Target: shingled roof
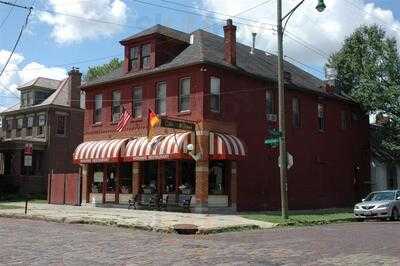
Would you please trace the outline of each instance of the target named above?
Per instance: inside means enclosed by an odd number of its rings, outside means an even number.
[[[60,80],[51,79],[42,77],[38,77],[34,79],[17,87],[18,90],[22,90],[31,87],[37,87],[44,88],[52,90],[54,90],[59,86],[60,82]]]
[[[184,32],[168,27],[158,24],[150,28],[144,30],[140,32],[126,38],[120,41],[122,42],[119,43],[124,43],[137,38],[150,35],[155,33],[159,34],[175,39],[185,42],[189,42],[190,35]]]
[[[99,84],[141,76],[153,73],[195,64],[200,63],[211,63],[235,70],[243,71],[245,73],[253,75],[263,79],[277,81],[277,56],[273,55],[267,55],[264,51],[256,49],[253,54],[250,54],[251,47],[237,42],[237,58],[236,65],[232,65],[224,60],[224,38],[222,37],[200,29],[192,33],[193,37],[193,44],[191,44],[171,61],[152,69],[135,72],[125,73],[122,67],[110,73],[86,83],[83,87],[87,87]],[[324,92],[323,86],[323,81],[306,72],[292,64],[285,61],[283,69],[291,74],[292,84],[298,87],[319,92]],[[170,36],[172,36],[171,32],[176,33],[173,29],[159,25],[154,26],[154,27],[125,39],[126,40],[157,32]],[[190,34],[179,32],[180,39],[190,39]]]
[[[30,106],[22,107],[21,108],[19,103],[3,111],[2,114],[15,111],[24,110],[37,107],[41,107],[51,105],[64,106],[69,107],[70,105],[70,101],[71,97],[70,92],[70,77],[60,81],[58,79],[58,86],[56,87],[54,92],[46,99],[42,102],[42,103]],[[38,78],[34,80],[41,79],[42,78]]]

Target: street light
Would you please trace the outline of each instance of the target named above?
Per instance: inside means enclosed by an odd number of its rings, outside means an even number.
[[[278,87],[279,109],[279,130],[282,136],[279,146],[280,162],[280,182],[281,198],[282,218],[287,220],[288,216],[288,198],[287,191],[288,193],[287,180],[287,154],[286,141],[285,118],[284,86],[283,75],[283,34],[286,27],[288,21],[297,8],[303,4],[305,0],[300,1],[299,3],[284,16],[282,16],[282,0],[277,0],[277,23],[278,45]],[[317,3],[316,9],[320,12],[324,11],[326,7],[323,0],[318,0],[318,5]],[[282,27],[282,23],[286,19],[285,25],[286,26]]]

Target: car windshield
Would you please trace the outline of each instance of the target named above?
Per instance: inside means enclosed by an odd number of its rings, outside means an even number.
[[[365,199],[365,201],[381,201],[390,200],[394,200],[395,196],[395,193],[390,191],[386,191],[388,192],[375,192],[368,195]]]

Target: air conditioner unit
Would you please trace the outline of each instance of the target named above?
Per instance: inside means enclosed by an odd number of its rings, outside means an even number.
[[[275,114],[267,114],[267,121],[276,122],[277,120],[277,115]]]

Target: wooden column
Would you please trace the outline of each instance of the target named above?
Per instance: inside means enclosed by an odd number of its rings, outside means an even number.
[[[133,195],[135,195],[140,192],[141,178],[140,162],[133,162],[132,165],[132,191]]]
[[[119,204],[119,200],[120,186],[120,171],[121,173],[120,169],[121,165],[119,162],[116,169],[115,180],[115,203],[118,204]]]
[[[106,200],[107,184],[107,172],[108,168],[107,164],[103,164],[103,177],[102,194],[103,194],[102,197],[102,203],[105,204]]]
[[[89,166],[91,165],[86,164],[82,164],[81,167],[82,189],[81,193],[82,197],[82,203],[89,203],[90,201],[90,187],[91,189],[90,182],[90,170],[88,169],[93,168]]]

